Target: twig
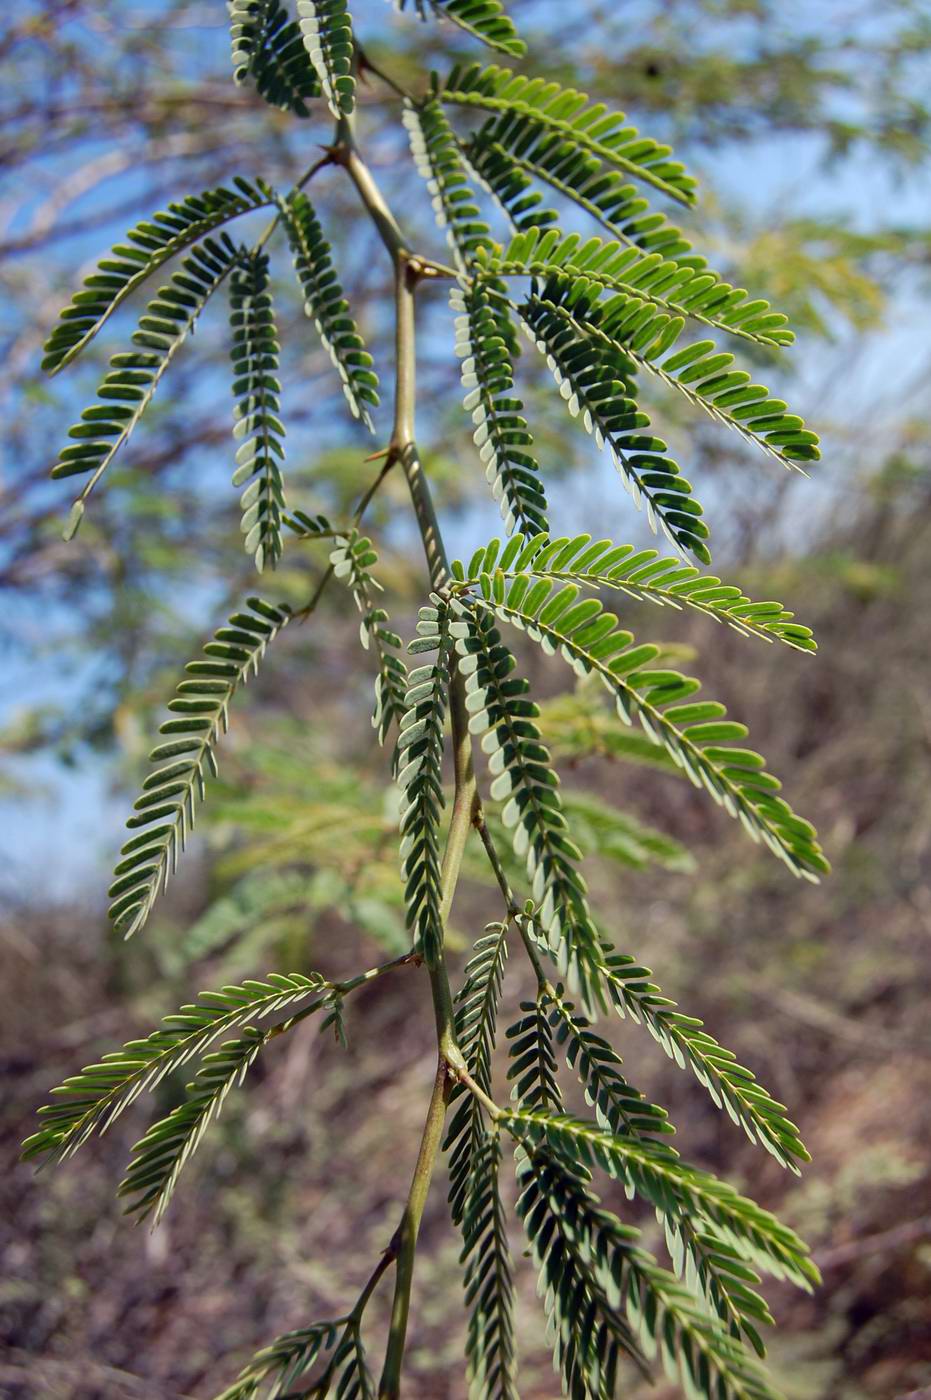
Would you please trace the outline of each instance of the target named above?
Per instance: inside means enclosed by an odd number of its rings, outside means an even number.
[[[448,1063],[441,1057],[438,1062],[434,1085],[424,1125],[421,1143],[404,1213],[398,1234],[396,1276],[388,1342],[379,1390],[379,1400],[396,1400],[400,1395],[400,1376],[407,1331],[417,1238],[437,1155],[441,1146],[446,1109],[453,1082]]]
[[[354,528],[360,524],[366,510],[381,484],[397,459],[390,448],[371,456],[368,460],[374,460],[384,455],[384,463],[379,473],[363,495],[353,515],[352,523]],[[308,603],[294,615],[294,620],[302,622],[316,610],[334,573],[334,565],[330,564],[321,577]]]
[[[330,984],[331,990],[340,995],[344,995],[357,988],[380,977],[388,972],[407,965],[419,966],[422,960],[419,954],[411,951],[388,961],[375,966],[364,972],[344,981]]]
[[[314,1001],[290,1017],[274,1026],[268,1033],[268,1038],[271,1039],[290,1030],[296,1025],[310,1017],[335,997],[339,998],[399,967],[411,964],[420,965],[421,960],[418,954],[409,952],[396,958],[374,967],[352,978],[338,982],[325,982],[316,988],[323,994]]]
[[[357,42],[355,52],[359,77],[364,79],[365,73],[370,72],[394,92],[399,97],[415,102],[416,100],[411,92],[395,80],[371,60],[361,46]]]
[[[479,802],[474,824],[482,842],[504,899],[508,920],[515,923],[537,979],[538,991],[552,993],[553,990],[528,929],[528,925],[532,916],[530,903],[521,910],[511,889],[498,852],[486,822],[483,810]]]
[[[334,158],[331,148],[325,148],[322,156],[310,165],[298,179],[292,188],[291,194],[302,190],[314,177],[323,168],[334,163]],[[253,246],[253,252],[261,250],[267,243],[281,223],[282,216],[279,211],[265,228]]]
[[[343,1319],[336,1320],[343,1323],[343,1332],[339,1344],[334,1349],[333,1357],[317,1381],[304,1391],[290,1391],[281,1396],[281,1400],[300,1397],[305,1400],[316,1395],[322,1397],[329,1393],[333,1372],[340,1357],[342,1342],[348,1331],[358,1332],[365,1309],[383,1275],[397,1260],[398,1230],[383,1252],[350,1313]]]
[[[814,1254],[815,1262],[822,1271],[842,1266],[865,1255],[888,1252],[906,1246],[931,1235],[931,1215],[884,1230]]]
[[[521,912],[509,883],[496,847],[489,831],[482,807],[479,805],[474,821],[475,826],[483,845],[503,897],[507,914],[509,920],[516,920]]]
[[[493,1120],[497,1121],[505,1112],[481,1087],[474,1079],[467,1070],[461,1068],[457,1070],[451,1070],[457,1080],[468,1088],[471,1092],[485,1108]]]

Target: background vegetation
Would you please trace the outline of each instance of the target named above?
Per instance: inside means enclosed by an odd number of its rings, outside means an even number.
[[[403,972],[359,993],[348,1011],[349,1051],[297,1031],[230,1106],[166,1220],[153,1235],[122,1220],[112,1190],[140,1124],[129,1116],[87,1151],[81,1172],[34,1177],[12,1159],[48,1086],[204,987],[278,967],[349,972],[404,948],[389,810],[381,806],[366,677],[327,611],[289,635],[239,715],[200,841],[143,942],[111,941],[102,897],[128,789],[134,789],[177,663],[245,591],[251,568],[238,539],[223,325],[205,326],[177,364],[174,382],[70,547],[60,541],[65,495],[46,479],[62,430],[97,382],[99,358],[61,387],[38,378],[39,347],[81,264],[159,202],[255,169],[286,182],[328,132],[286,121],[230,83],[224,7],[212,0],[23,0],[0,26],[0,231],[4,416],[0,553],[5,714],[2,953],[3,1175],[0,1185],[0,1391],[13,1397],[171,1397],[209,1394],[218,1358],[243,1359],[270,1335],[332,1311],[355,1291],[394,1224],[432,1071],[432,1024],[406,993]],[[711,426],[662,422],[718,524],[715,569],[794,607],[822,643],[818,663],[741,648],[709,621],[700,636],[704,669],[726,678],[740,658],[739,714],[822,836],[836,875],[816,890],[793,882],[675,776],[646,772],[594,695],[553,696],[545,719],[594,856],[592,884],[622,947],[626,939],[794,1111],[815,1162],[798,1183],[744,1150],[738,1132],[642,1039],[616,1035],[646,1093],[667,1105],[696,1159],[748,1188],[811,1240],[826,1283],[814,1300],[772,1290],[780,1331],[773,1340],[773,1368],[792,1400],[931,1394],[931,1038],[929,1034],[931,665],[927,645],[931,423],[927,411],[929,6],[775,3],[764,0],[641,0],[628,4],[514,2],[522,31],[556,76],[631,110],[704,176],[700,231],[721,272],[790,310],[807,329],[790,384],[781,364],[766,369],[826,440],[812,483],[797,483]],[[296,323],[282,335],[294,505],[336,513],[369,481],[368,442],[342,432],[319,354],[300,333],[296,301],[278,298]],[[498,528],[465,426],[443,297],[426,318],[422,434],[454,551]],[[462,1314],[454,1242],[440,1186],[431,1197],[415,1288],[409,1392],[413,1400],[460,1400]],[[588,448],[540,395],[544,460],[562,469],[553,522],[647,543],[646,528]],[[346,250],[354,302],[376,357],[390,354],[378,316],[388,272],[360,223]],[[375,83],[361,93],[366,140],[395,201],[427,205],[378,120],[386,91]],[[556,1394],[529,1280],[517,1316],[526,1397]],[[400,532],[386,555],[392,617],[409,620],[418,556]],[[392,49],[440,62],[458,48],[454,31],[416,24],[391,26]],[[460,957],[493,909],[475,888],[459,909]],[[335,229],[355,210],[336,177],[322,172],[317,192]],[[357,17],[373,59],[387,40],[387,7],[369,0]],[[311,579],[290,560],[278,584],[301,601]],[[649,619],[679,654],[684,633],[668,611]],[[179,1086],[165,1082],[159,1107],[169,1109]]]

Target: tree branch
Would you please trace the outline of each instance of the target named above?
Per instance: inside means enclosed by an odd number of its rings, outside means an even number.
[[[476,799],[477,810],[473,822],[479,834],[504,899],[508,920],[515,923],[536,977],[539,991],[553,991],[527,927],[533,903],[528,902],[523,910],[519,907],[506,875],[499,854],[487,825],[480,800]]]
[[[398,223],[357,148],[351,118],[340,118],[332,157],[345,168],[391,258],[394,269],[396,366],[394,416],[389,461],[398,460],[405,474],[433,588],[442,589],[450,578],[449,564],[429,485],[417,452],[415,436],[416,373],[415,293],[419,280],[437,275],[438,267],[412,253]],[[454,1010],[443,946],[429,971],[437,1031],[438,1059],[437,1072],[400,1234],[391,1325],[378,1400],[397,1400],[406,1338],[417,1235],[442,1137],[443,1122],[454,1075],[465,1071],[465,1062],[456,1042]],[[451,909],[468,834],[477,811],[477,797],[463,681],[455,667],[450,668],[450,712],[454,765],[454,798],[441,871],[442,893],[441,911],[444,930]]]
[[[446,1109],[453,1082],[447,1062],[440,1057],[405,1210],[397,1236],[397,1266],[388,1343],[378,1392],[379,1400],[398,1400],[410,1305],[417,1237],[429,1190],[436,1158],[441,1147]]]
[[[397,460],[388,448],[381,470],[361,498],[352,518],[352,524],[355,528],[360,524],[366,510],[385,477]],[[303,621],[315,611],[334,573],[334,565],[330,564],[319,581],[308,603],[294,615],[294,620]]]

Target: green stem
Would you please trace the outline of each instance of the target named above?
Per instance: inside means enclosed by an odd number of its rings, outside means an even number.
[[[292,193],[302,190],[321,169],[334,163],[333,155],[331,149],[326,149],[321,157],[311,164],[298,179],[293,187]],[[258,252],[266,245],[281,223],[281,215],[279,211],[265,228],[253,245],[252,252]]]
[[[521,912],[504,870],[499,854],[487,825],[482,807],[479,802],[474,824],[484,847],[504,901],[508,920],[516,920]]]
[[[388,1343],[377,1400],[397,1400],[400,1395],[401,1372],[407,1331],[417,1238],[437,1156],[441,1146],[446,1109],[453,1082],[449,1068],[444,1058],[440,1057],[406,1205],[396,1239],[397,1266]]]
[[[357,42],[356,47],[356,57],[358,70],[360,78],[364,78],[365,72],[370,72],[378,78],[398,96],[414,101],[415,99],[412,93],[393,78],[369,58],[367,54]]]
[[[538,986],[538,995],[543,994],[552,995],[554,990],[547,976],[545,968],[541,961],[536,947],[527,930],[528,918],[522,915],[516,919],[517,925],[524,947],[535,973]]]
[[[350,1313],[346,1316],[342,1339],[352,1330],[358,1335],[363,1314],[367,1305],[384,1274],[396,1261],[396,1236],[383,1252]],[[325,1371],[307,1393],[308,1396],[324,1397],[329,1394],[334,1371],[340,1356],[340,1346],[337,1346],[330,1362]]]
[[[506,1113],[481,1087],[466,1070],[459,1070],[456,1076],[459,1081],[468,1088],[473,1095],[485,1108],[492,1120],[496,1121]]]
[[[420,280],[431,276],[432,263],[413,254],[370,170],[357,151],[351,119],[343,118],[338,124],[334,158],[343,165],[392,260],[394,270],[396,365],[394,416],[389,459],[400,462],[406,478],[433,589],[443,589],[450,577],[449,563],[428,482],[418,455],[415,437],[416,361],[415,292]],[[378,1400],[397,1400],[406,1338],[417,1235],[442,1137],[446,1107],[454,1075],[466,1068],[456,1040],[454,1007],[442,945],[434,964],[428,969],[436,1021],[439,1058],[436,1078],[400,1233],[391,1324]],[[454,668],[450,680],[450,705],[455,785],[452,811],[442,866],[442,920],[445,929],[455,892],[468,833],[478,808],[463,680]]]

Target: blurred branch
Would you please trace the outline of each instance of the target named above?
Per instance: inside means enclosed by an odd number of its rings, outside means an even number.
[[[823,1271],[839,1267],[858,1260],[865,1256],[889,1253],[931,1236],[931,1214],[896,1227],[843,1244],[827,1250],[816,1252],[814,1258],[819,1268]]]

